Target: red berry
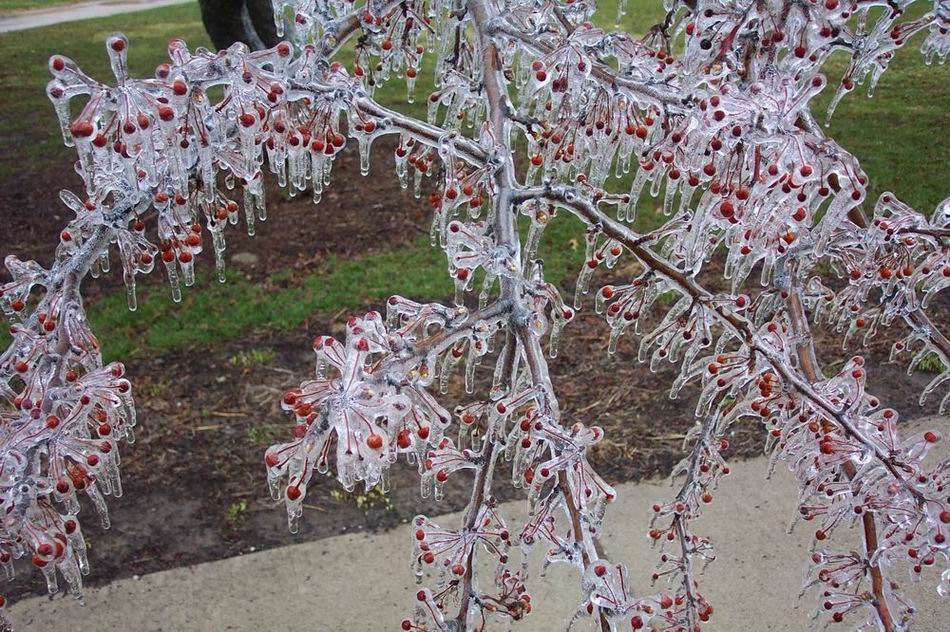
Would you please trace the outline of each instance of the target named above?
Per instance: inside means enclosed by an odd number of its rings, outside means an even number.
[[[71,125],[70,130],[73,136],[79,138],[85,138],[91,136],[94,130],[93,125],[88,121],[84,121],[80,120],[75,122]]]

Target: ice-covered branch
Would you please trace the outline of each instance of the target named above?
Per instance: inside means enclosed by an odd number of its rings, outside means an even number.
[[[690,529],[727,466],[721,456],[728,427],[744,416],[762,420],[773,459],[785,458],[799,480],[801,518],[817,522],[816,547],[840,524],[863,522],[866,548],[861,555],[815,548],[812,582],[826,587],[823,604],[833,621],[869,604],[874,624],[886,631],[904,629],[911,611],[881,572],[893,560],[913,560],[914,573],[947,557],[949,463],[927,470],[923,462],[938,433],[898,438],[896,413],[867,392],[864,360],[855,356],[833,377],[821,373],[812,347],[809,317],[853,334],[904,320],[912,330],[894,349],[935,354],[948,368],[923,391],[925,397],[950,380],[950,343],[923,310],[950,282],[950,202],[928,218],[885,193],[868,221],[863,214],[868,179],[856,159],[820,131],[811,102],[830,85],[820,70],[833,51],[846,50],[851,60],[830,108],[863,80],[873,89],[895,52],[920,32],[927,61],[950,54],[950,4],[940,0],[919,19],[902,20],[913,0],[803,3],[785,0],[670,3],[665,20],[641,40],[592,26],[594,3],[389,0],[274,0],[279,30],[294,40],[254,53],[238,44],[216,54],[175,40],[153,79],[133,79],[127,72],[128,40],[115,33],[106,42],[116,85],[101,84],[60,54],[50,59],[49,95],[68,145],[76,145],[84,192],[61,196],[76,217],[63,231],[52,268],[10,257],[0,305],[13,324],[14,343],[0,358],[0,392],[13,411],[2,413],[0,449],[5,475],[0,563],[29,554],[55,590],[55,567],[76,591],[86,566],[76,492],[85,491],[105,516],[103,494],[120,494],[115,441],[130,436],[135,414],[121,364],[102,367],[98,343],[86,324],[79,288],[86,273],[108,272],[111,245],[116,243],[131,310],[136,308],[135,278],[162,263],[175,301],[195,280],[194,265],[209,232],[220,281],[224,281],[225,228],[243,219],[250,234],[266,216],[264,165],[281,186],[319,199],[348,137],[358,144],[362,173],[369,173],[372,141],[396,134],[395,170],[401,184],[421,196],[423,178],[432,177],[432,241],[444,250],[456,291],[455,307],[391,296],[385,310],[350,319],[342,340],[323,335],[315,339],[316,375],[284,395],[283,406],[294,418],[292,439],[267,449],[265,460],[272,492],[286,503],[290,525],[295,530],[313,474],[334,471],[344,488],[387,486],[389,467],[402,456],[419,469],[422,493],[439,499],[449,477],[472,470],[472,496],[459,529],[447,529],[421,515],[414,520],[412,568],[423,587],[404,631],[483,630],[492,616],[518,621],[531,611],[527,567],[511,564],[511,553],[545,542],[548,562],[569,562],[581,572],[585,599],[577,613],[602,630],[695,628],[713,614],[694,579],[694,564],[712,559],[712,544]],[[680,363],[672,395],[692,380],[702,385],[689,455],[673,473],[686,478],[675,500],[657,506],[652,539],[678,543],[678,553],[664,553],[655,577],[671,579],[674,595],[633,596],[625,567],[602,560],[595,541],[614,490],[592,469],[587,456],[604,431],[562,415],[539,341],[549,335],[551,355],[601,265],[611,267],[631,253],[644,272],[630,283],[601,287],[594,304],[610,324],[609,352],[629,328],[641,333],[640,361]],[[585,222],[586,261],[577,279],[574,307],[565,304],[536,254],[559,208]],[[425,53],[436,56],[436,75],[424,122],[379,104],[372,91],[393,76],[405,78],[411,102]],[[530,517],[511,530],[491,494],[496,468],[510,462],[511,483],[527,492]],[[490,391],[450,412],[437,400],[461,366],[467,393],[476,391],[476,367],[494,357]],[[666,223],[646,235],[629,228],[643,191],[662,198]],[[711,292],[697,281],[706,261],[722,251],[731,292]],[[646,332],[642,317],[666,293],[677,299]],[[837,292],[823,284],[818,263],[827,263],[848,282]],[[479,560],[496,562],[492,582],[479,581]],[[350,41],[355,55],[351,67],[334,60]],[[615,192],[612,181],[634,170],[628,190]],[[525,170],[515,158],[523,136],[529,154]],[[481,281],[477,307],[466,307],[477,276]],[[869,576],[873,599],[854,598]],[[763,288],[742,292],[754,270]]]

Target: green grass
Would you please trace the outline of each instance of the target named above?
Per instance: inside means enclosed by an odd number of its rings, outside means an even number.
[[[263,367],[268,365],[276,359],[276,352],[271,349],[253,349],[249,350],[243,350],[234,356],[230,358],[229,363],[233,366],[245,369],[249,369],[257,367]]]
[[[229,523],[236,524],[244,519],[247,511],[247,500],[241,500],[230,504],[227,509],[227,519]]]
[[[130,39],[128,58],[130,73],[138,77],[152,77],[157,65],[168,60],[167,45],[172,38],[181,37],[192,46],[211,46],[203,27],[197,3],[188,3],[143,12],[61,24],[0,35],[0,109],[3,113],[0,129],[0,147],[17,147],[15,152],[4,151],[0,157],[0,182],[34,171],[43,170],[52,162],[60,163],[66,158],[73,158],[76,150],[64,147],[54,111],[44,89],[50,79],[48,60],[54,53],[71,57],[89,76],[106,83],[114,84],[105,47],[106,36],[115,31],[124,31]]]
[[[950,172],[950,145],[945,131],[950,130],[950,66],[926,66],[919,52],[919,39],[898,52],[870,99],[866,95],[866,87],[860,86],[840,103],[826,132],[857,158],[869,177],[868,198],[875,201],[882,192],[890,191],[914,208],[928,214],[950,194],[947,177]],[[830,61],[826,71],[830,83],[836,84],[848,62],[840,56]],[[827,90],[817,101],[813,110],[817,119],[824,124],[826,108],[833,94]]]
[[[918,370],[928,373],[938,374],[943,372],[946,368],[940,358],[936,353],[929,353],[921,359],[918,365]]]
[[[94,301],[87,310],[94,330],[100,336],[107,358],[130,358],[140,354],[185,349],[238,338],[252,330],[293,328],[314,317],[325,318],[370,304],[378,307],[392,293],[429,300],[450,296],[452,290],[442,253],[422,241],[390,252],[351,259],[331,258],[294,284],[267,292],[259,286],[237,277],[223,286],[211,280],[212,270],[201,270],[197,288],[186,289],[182,304],[171,303],[165,286],[150,284],[140,290],[139,312],[131,314],[126,310],[124,291]],[[950,162],[950,144],[942,130],[950,129],[950,68],[924,66],[916,44],[912,43],[896,57],[871,100],[857,93],[843,100],[828,133],[858,157],[869,176],[872,197],[887,189],[927,213],[948,193],[945,178]],[[0,128],[0,141],[10,142],[26,133],[48,138],[37,146],[21,146],[16,155],[0,158],[0,179],[42,166],[73,151],[60,148],[59,134],[44,89],[47,80],[46,57],[55,52],[70,55],[95,78],[110,78],[103,40],[109,32],[123,28],[131,40],[130,63],[133,74],[144,76],[165,59],[165,44],[173,37],[183,37],[190,45],[207,44],[196,5],[181,5],[138,14],[69,24],[0,36],[0,58],[9,61],[0,67],[0,106],[13,113]],[[575,274],[583,258],[583,228],[577,220],[564,216],[547,229],[540,253],[550,280],[563,283]],[[405,106],[405,84],[394,80],[378,89],[375,96],[381,103],[423,117],[431,65],[420,74],[416,105]],[[630,32],[641,33],[663,16],[659,1],[638,1],[622,25]],[[644,194],[639,227],[656,224],[657,218],[650,211],[660,204]],[[612,28],[616,4],[601,1],[601,23]],[[833,60],[828,70],[830,81],[837,82],[845,61]],[[293,278],[290,270],[273,270],[271,281]],[[825,94],[815,110],[817,119],[824,120],[823,104],[831,97]],[[349,62],[352,53],[343,51],[342,60]]]
[[[95,302],[88,310],[91,325],[103,341],[106,359],[130,358],[145,352],[181,349],[242,337],[250,330],[263,328],[286,329],[297,326],[315,314],[334,314],[342,309],[353,310],[367,304],[379,305],[397,289],[406,296],[418,298],[445,296],[453,290],[449,280],[442,270],[445,259],[440,252],[421,243],[417,246],[352,259],[330,258],[295,286],[265,293],[257,286],[239,277],[222,285],[211,279],[212,270],[205,270],[207,277],[185,292],[182,304],[172,304],[164,285],[153,285],[150,292],[140,299],[138,311],[131,315],[126,308],[124,292],[117,292]],[[393,269],[419,270],[418,274],[406,275],[394,284]]]

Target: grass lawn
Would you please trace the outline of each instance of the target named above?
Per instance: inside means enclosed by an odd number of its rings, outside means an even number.
[[[0,129],[0,142],[5,147],[16,147],[15,151],[7,150],[0,152],[0,182],[22,173],[46,168],[51,162],[74,158],[76,150],[64,147],[54,112],[44,90],[51,77],[48,68],[48,60],[55,53],[72,58],[90,76],[107,83],[114,83],[105,47],[105,39],[114,31],[124,31],[131,40],[128,56],[130,71],[134,76],[152,76],[157,65],[168,60],[167,45],[172,38],[181,37],[194,47],[211,45],[202,25],[197,3],[176,5],[143,12],[61,24],[0,35],[0,107],[4,113]]]
[[[167,351],[239,337],[251,329],[296,326],[315,314],[327,315],[358,308],[365,299],[378,303],[392,293],[439,298],[451,294],[442,253],[429,247],[427,241],[383,254],[327,261],[294,286],[267,293],[254,284],[234,280],[222,286],[207,280],[214,272],[204,269],[200,289],[186,291],[184,303],[175,306],[167,297],[167,290],[142,292],[138,314],[126,312],[124,291],[99,300],[89,307],[89,316],[109,358],[130,357],[140,353]],[[0,142],[17,148],[0,156],[0,181],[73,155],[73,150],[62,148],[54,114],[45,94],[47,59],[53,52],[71,56],[93,77],[110,80],[103,39],[113,30],[123,30],[131,40],[129,60],[133,75],[150,75],[156,65],[166,59],[165,47],[169,39],[182,36],[191,46],[208,45],[196,3],[169,7],[130,16],[118,16],[0,35],[0,106],[6,114],[0,127]],[[871,99],[854,93],[839,106],[828,133],[859,158],[870,177],[870,196],[889,190],[922,211],[929,212],[950,192],[945,179],[950,165],[950,67],[926,67],[913,42],[899,53]],[[581,263],[582,249],[569,247],[572,239],[583,240],[579,222],[564,218],[547,230],[541,252],[550,280],[566,281]],[[376,91],[377,100],[417,116],[424,113],[424,95],[429,92],[421,78],[431,76],[431,66],[420,75],[417,104],[404,107],[405,85],[394,81]],[[623,26],[633,33],[641,33],[663,15],[660,1],[637,0]],[[615,0],[601,2],[601,23],[612,27],[615,14]],[[641,228],[658,221],[649,209],[660,204],[645,197]],[[832,83],[836,82],[847,60],[832,60],[828,72]],[[3,245],[1,256],[17,250],[12,243]],[[356,282],[362,287],[359,297],[349,291]],[[824,120],[824,110],[816,109],[817,119]],[[273,270],[272,276],[284,275],[287,271]],[[392,275],[394,268],[408,273]]]

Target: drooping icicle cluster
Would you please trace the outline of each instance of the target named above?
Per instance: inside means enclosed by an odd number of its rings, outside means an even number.
[[[786,461],[801,484],[800,518],[816,526],[811,576],[826,617],[891,630],[907,630],[913,608],[888,579],[902,561],[914,576],[947,560],[949,465],[924,463],[938,431],[899,439],[896,413],[866,391],[865,361],[856,355],[830,378],[818,366],[811,343],[811,321],[853,333],[906,323],[909,331],[894,350],[936,355],[945,367],[923,393],[925,397],[950,381],[950,343],[922,310],[950,283],[950,219],[947,201],[929,218],[885,193],[869,221],[863,213],[868,179],[855,158],[821,132],[810,109],[815,96],[830,88],[821,70],[830,53],[845,50],[852,57],[831,106],[865,79],[872,90],[897,49],[922,32],[924,58],[944,61],[950,51],[950,5],[944,0],[916,20],[901,20],[913,1],[666,2],[667,19],[642,40],[593,26],[594,2],[397,1],[273,0],[279,29],[293,40],[259,52],[238,44],[216,54],[175,41],[151,80],[127,76],[127,38],[116,33],[106,40],[116,86],[98,83],[61,54],[51,58],[49,94],[68,144],[75,144],[85,191],[60,196],[77,217],[63,230],[52,269],[9,257],[0,305],[13,324],[14,342],[0,362],[0,389],[12,412],[2,412],[3,504],[0,562],[29,554],[55,587],[55,567],[75,590],[86,567],[76,494],[84,490],[104,514],[103,494],[119,494],[116,441],[130,436],[135,417],[121,365],[102,367],[96,340],[86,325],[78,286],[86,273],[108,272],[115,242],[133,310],[136,278],[162,259],[175,301],[195,279],[194,265],[209,232],[220,281],[224,281],[224,228],[244,220],[251,235],[265,218],[264,171],[271,171],[279,185],[319,200],[348,137],[357,141],[364,176],[374,138],[396,133],[395,176],[421,196],[423,176],[434,178],[432,241],[443,249],[456,287],[455,307],[392,296],[385,311],[349,320],[343,340],[323,335],[315,340],[316,374],[283,397],[295,419],[292,437],[264,454],[271,491],[286,503],[291,530],[296,528],[313,474],[332,469],[345,488],[388,486],[388,470],[401,454],[420,471],[422,495],[440,499],[448,478],[473,477],[473,492],[460,526],[447,527],[421,515],[413,521],[411,569],[422,584],[405,631],[482,630],[490,618],[519,620],[531,612],[527,551],[542,543],[549,561],[577,566],[585,596],[574,619],[602,629],[698,630],[713,614],[695,572],[715,557],[713,543],[692,529],[729,466],[724,459],[731,424],[750,415],[763,422],[773,462]],[[583,304],[599,269],[635,260],[635,278],[596,289],[595,309],[606,315],[611,353],[630,331],[641,337],[639,361],[680,364],[671,394],[698,382],[697,426],[685,439],[689,454],[672,472],[683,484],[673,500],[656,502],[648,536],[663,548],[652,579],[666,584],[657,595],[634,596],[625,566],[602,559],[595,543],[615,490],[592,469],[589,458],[604,430],[562,414],[541,348],[545,334],[553,357],[562,331]],[[547,225],[566,212],[585,222],[585,260],[570,308],[546,277],[538,252]],[[422,122],[374,102],[374,88],[393,77],[404,78],[412,101],[427,49],[435,58],[435,81]],[[503,515],[491,491],[499,467],[527,496],[529,519],[516,526]],[[450,411],[437,401],[457,371],[473,395],[479,364],[495,363],[491,388]],[[665,224],[645,235],[629,227],[644,193],[661,198]],[[834,550],[828,540],[837,528],[859,524],[878,546],[859,552]],[[707,262],[722,250],[730,291],[710,292],[696,280]],[[331,59],[353,36],[356,56],[349,67]],[[846,279],[843,289],[821,277],[822,263]],[[529,150],[524,169],[514,158],[519,134]],[[479,560],[491,560],[492,578],[479,578]],[[944,571],[937,590],[950,590],[950,570]]]
[[[118,445],[121,440],[132,442],[136,420],[130,386],[122,363],[102,364],[98,341],[87,325],[76,281],[95,263],[102,265],[96,249],[96,263],[83,257],[59,258],[50,271],[8,255],[5,263],[14,280],[0,288],[0,304],[11,324],[12,344],[0,357],[0,393],[6,405],[0,412],[0,514],[0,561],[9,580],[14,578],[14,560],[27,559],[44,574],[50,594],[59,592],[58,574],[66,581],[69,592],[79,597],[83,575],[89,571],[85,542],[79,522],[80,494],[90,498],[105,528],[110,524],[105,496],[122,496]],[[38,285],[46,294],[33,303],[30,292]],[[0,628],[10,624],[0,610]],[[90,238],[101,241],[101,233]]]

